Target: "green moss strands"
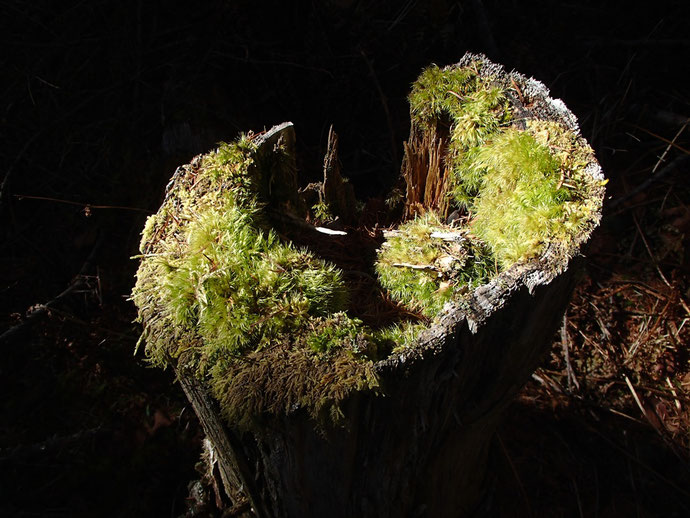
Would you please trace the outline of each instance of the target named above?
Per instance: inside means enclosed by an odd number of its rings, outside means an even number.
[[[432,182],[443,195],[423,198],[428,201],[445,198],[446,202],[434,202],[442,219],[454,208],[470,215],[467,221],[472,234],[489,247],[500,269],[507,269],[513,264],[539,256],[548,245],[565,249],[597,224],[601,206],[602,181],[584,171],[596,162],[591,149],[582,138],[562,122],[549,119],[554,113],[543,112],[544,120],[524,107],[530,100],[523,91],[530,92],[536,83],[514,74],[507,74],[481,56],[469,56],[463,64],[441,69],[435,66],[426,69],[414,84],[410,96],[412,123],[434,139],[440,139],[440,149],[445,150],[442,172],[432,166],[441,160],[417,161],[421,166],[407,174],[408,192],[415,192],[414,185]],[[434,148],[426,139],[420,147]],[[554,101],[551,111],[558,110],[561,105]],[[520,113],[520,119],[512,119],[516,110]]]
[[[339,415],[338,403],[352,390],[374,390],[378,383],[371,358],[381,354],[362,323],[344,314],[349,295],[340,269],[283,239],[269,226],[273,209],[297,218],[302,208],[298,198],[292,150],[284,148],[294,136],[290,124],[271,129],[272,140],[261,148],[255,144],[258,136],[245,136],[177,169],[159,212],[149,218],[142,234],[140,264],[132,297],[139,310],[147,356],[154,364],[174,367],[178,372],[204,379],[220,404],[223,415],[235,426],[249,426],[261,413],[287,413],[303,407],[314,417]],[[283,192],[288,187],[294,189],[291,194]]]
[[[407,184],[407,214],[414,215],[430,209],[437,210],[444,219],[450,211],[447,194],[453,180],[450,170],[455,162],[469,149],[482,144],[488,136],[510,120],[511,114],[504,89],[493,77],[481,75],[482,62],[476,61],[465,67],[454,66],[442,68],[433,65],[424,70],[412,86],[409,98],[412,127],[409,141],[405,145],[405,160],[402,171]]]
[[[474,214],[473,231],[489,243],[504,268],[529,255],[550,235],[554,233],[556,225],[561,221],[563,214],[563,204],[570,196],[560,181],[559,165],[546,146],[539,143],[528,133],[511,128],[498,134],[487,144],[469,155],[458,170],[461,179],[457,190],[461,193],[455,197],[464,200],[466,194],[465,181],[477,187],[479,193],[470,205]]]
[[[346,314],[342,313],[336,313],[329,318],[314,322],[312,329],[306,337],[306,343],[311,350],[317,353],[327,353],[338,348],[345,346],[352,350],[358,350],[357,342],[366,343],[367,339],[363,332],[363,325],[361,321],[357,319],[351,319]]]
[[[465,174],[481,186],[471,206],[474,213],[473,228],[474,233],[488,243],[503,268],[538,255],[545,246],[553,242],[567,244],[590,224],[596,207],[586,201],[585,190],[578,191],[577,184],[587,183],[587,179],[574,169],[568,167],[567,160],[571,160],[571,155],[553,152],[547,136],[539,142],[530,129],[524,131],[508,128],[498,134],[486,145],[469,156],[459,169],[461,177]],[[556,125],[551,125],[556,134],[568,136],[566,131]]]
[[[409,98],[411,118],[426,125],[436,124],[439,119],[454,112],[457,105],[457,96],[465,95],[467,90],[471,89],[477,80],[477,75],[475,71],[469,68],[461,68],[455,67],[443,69],[434,64],[425,69],[420,75],[413,85]]]
[[[494,261],[488,248],[479,241],[468,236],[468,232],[443,224],[434,213],[430,212],[404,224],[395,231],[388,233],[388,238],[379,252],[376,270],[382,284],[393,298],[409,306],[427,317],[433,317],[442,309],[445,303],[479,285],[485,282],[495,270]]]
[[[414,321],[405,321],[376,331],[373,337],[374,341],[380,345],[380,347],[395,353],[401,352],[407,347],[413,345],[421,332],[428,327],[425,323]]]
[[[155,362],[165,364],[183,355],[203,370],[213,366],[220,356],[240,354],[248,350],[261,349],[282,334],[300,328],[308,318],[324,316],[343,309],[347,301],[346,290],[339,270],[306,251],[280,241],[274,232],[261,227],[259,198],[261,179],[251,174],[254,149],[244,138],[236,143],[222,146],[216,153],[208,155],[179,179],[177,191],[147,223],[142,238],[142,259],[133,296],[144,324],[148,355]],[[170,340],[169,330],[174,328],[194,339],[190,340]]]
[[[339,271],[308,253],[279,242],[273,231],[262,232],[252,228],[249,216],[230,204],[217,210],[211,209],[189,224],[186,234],[188,249],[175,260],[168,260],[165,266],[170,272],[165,277],[163,287],[171,307],[175,324],[184,326],[195,325],[208,350],[225,349],[232,353],[238,353],[250,348],[260,348],[282,333],[301,326],[308,316],[320,316],[342,309],[346,303],[345,290]]]

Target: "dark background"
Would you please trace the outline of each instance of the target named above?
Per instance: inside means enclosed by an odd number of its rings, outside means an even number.
[[[688,139],[682,131],[661,163],[659,158],[690,115],[687,80],[690,16],[688,2],[554,2],[411,0],[349,0],[280,2],[8,1],[0,1],[0,159],[2,186],[0,201],[0,332],[10,331],[0,338],[0,513],[9,516],[177,516],[186,512],[187,483],[195,478],[201,431],[171,374],[148,368],[141,354],[133,355],[139,331],[128,295],[132,287],[139,234],[147,215],[158,209],[165,184],[178,165],[243,131],[260,130],[289,119],[297,128],[301,172],[307,180],[318,176],[330,124],[340,135],[340,158],[360,197],[384,195],[397,177],[409,122],[406,94],[423,66],[454,64],[466,51],[483,52],[491,59],[542,81],[575,112],[609,179],[609,195],[616,200],[676,159],[676,165],[642,193],[659,192],[648,199],[636,198],[609,210],[591,256],[595,264],[574,302],[583,306],[609,272],[640,277],[654,270],[639,241],[630,245],[630,258],[621,251],[641,224],[655,248],[655,227],[671,192],[677,208],[687,207]],[[635,419],[618,418],[586,393],[564,395],[542,383],[528,387],[510,414],[498,441],[496,480],[490,498],[496,516],[685,516],[689,514],[687,429],[682,418],[678,434],[660,434],[638,410]],[[688,264],[682,254],[660,265],[670,287],[686,296]],[[672,378],[681,389],[687,368],[686,343],[679,343]],[[622,407],[637,411],[629,395]],[[572,318],[587,317],[573,305]],[[628,212],[642,205],[650,213]]]

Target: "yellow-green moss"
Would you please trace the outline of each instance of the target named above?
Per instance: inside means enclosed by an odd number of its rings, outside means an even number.
[[[361,320],[348,317],[344,312],[333,314],[324,320],[319,322],[314,322],[306,338],[306,342],[308,346],[312,351],[320,353],[326,353],[338,348],[345,346],[352,350],[358,350],[358,342],[366,342],[366,337],[363,333],[363,324]]]
[[[448,302],[460,303],[473,289],[514,264],[538,257],[548,245],[557,243],[566,258],[598,221],[601,205],[601,181],[584,172],[594,161],[593,152],[580,137],[558,122],[530,119],[521,112],[520,120],[513,120],[511,102],[523,97],[514,81],[485,74],[481,59],[465,67],[430,67],[423,71],[409,96],[412,121],[418,130],[442,139],[444,179],[451,209],[457,209],[455,221],[445,220],[431,210],[391,231],[380,248],[374,268],[385,294],[417,314],[381,329],[373,329],[347,314],[348,290],[341,270],[305,249],[297,248],[271,228],[271,212],[288,211],[299,218],[306,214],[305,202],[298,195],[294,158],[280,145],[258,150],[253,136],[244,136],[180,168],[158,213],[149,218],[142,233],[140,264],[132,297],[138,307],[148,359],[206,380],[229,422],[249,426],[264,413],[288,413],[302,407],[315,417],[340,415],[340,403],[353,391],[378,389],[374,362],[415,344],[419,334]],[[315,208],[317,220],[331,216],[325,203]]]
[[[382,348],[392,353],[397,353],[414,344],[422,331],[428,328],[427,323],[416,321],[404,321],[381,329],[374,332],[373,339]]]
[[[430,212],[423,216],[406,223],[399,227],[393,236],[388,238],[379,251],[376,270],[381,283],[392,297],[428,317],[432,317],[441,310],[445,303],[467,293],[473,288],[486,282],[490,275],[495,273],[495,264],[490,252],[482,242],[471,238],[459,229],[442,223],[434,213]],[[457,239],[442,239],[454,235]]]
[[[511,119],[510,106],[506,99],[504,89],[490,78],[478,74],[482,63],[477,62],[470,66],[464,67],[449,67],[442,69],[433,64],[423,71],[413,85],[408,98],[412,122],[428,128],[435,125],[449,126],[450,142],[449,155],[454,155],[464,149],[481,144],[486,138]]]
[[[466,66],[450,66],[442,69],[434,65],[424,70],[412,87],[409,97],[412,122],[418,130],[444,141],[445,186],[451,210],[456,209],[461,213],[466,232],[462,245],[431,238],[432,232],[459,232],[457,228],[444,225],[433,211],[402,226],[394,237],[389,238],[379,252],[376,269],[382,284],[393,298],[430,317],[436,314],[448,300],[458,300],[472,288],[513,265],[539,256],[548,245],[557,244],[566,260],[572,244],[596,226],[601,210],[601,182],[584,171],[594,161],[593,152],[583,139],[559,122],[533,119],[524,111],[520,120],[513,120],[510,99],[528,102],[513,79],[483,72],[484,61],[477,59]]]
[[[566,242],[593,225],[601,207],[599,196],[592,196],[598,181],[583,171],[593,160],[593,152],[583,139],[559,122],[534,119],[521,120],[521,126],[511,120],[510,111],[500,104],[510,89],[516,97],[523,97],[514,81],[494,82],[495,78],[476,79],[475,90],[455,99],[444,96],[444,114],[451,120],[449,157],[451,168],[451,195],[457,207],[468,210],[475,216],[470,222],[473,233],[489,245],[503,268],[538,255],[546,243],[556,240]],[[457,68],[451,67],[435,75],[455,77],[459,74]],[[477,126],[468,126],[466,113],[472,113]],[[475,71],[479,65],[475,63],[463,70]],[[420,87],[416,83],[413,92]]]
[[[142,235],[140,265],[132,297],[138,308],[148,359],[159,365],[173,365],[190,374],[207,378],[219,401],[242,405],[236,395],[223,392],[229,387],[237,387],[226,377],[246,368],[251,369],[248,358],[261,358],[264,350],[272,350],[279,343],[288,350],[299,348],[301,361],[312,361],[319,367],[310,367],[306,373],[292,372],[293,379],[306,378],[300,401],[313,412],[324,406],[322,390],[316,390],[319,380],[309,380],[309,372],[321,375],[337,365],[354,376],[361,375],[363,380],[346,379],[348,387],[369,385],[372,375],[367,369],[367,346],[360,345],[363,324],[340,313],[347,307],[347,292],[340,269],[316,257],[312,252],[282,241],[274,231],[265,227],[264,202],[281,189],[262,174],[283,175],[289,164],[271,163],[270,157],[280,150],[271,150],[272,155],[262,157],[248,138],[244,137],[235,143],[223,145],[215,152],[178,171],[174,185],[159,212],[148,220]],[[226,414],[246,414],[247,408],[225,409]],[[341,394],[342,388],[331,387],[333,394]],[[275,403],[265,401],[265,411]]]
[[[583,171],[592,155],[591,149],[579,142],[576,135],[554,122],[534,121],[529,123],[525,131],[509,128],[497,133],[487,144],[468,156],[460,169],[469,176],[478,178],[479,192],[469,206],[474,215],[472,227],[474,233],[489,245],[504,269],[519,261],[524,261],[539,255],[547,244],[556,242],[567,245],[589,227],[593,227],[594,219],[600,208],[591,195],[596,182],[591,176],[585,175]]]

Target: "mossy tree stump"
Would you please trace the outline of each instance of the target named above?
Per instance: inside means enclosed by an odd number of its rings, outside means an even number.
[[[468,54],[456,65],[443,69],[433,66],[423,72],[410,93],[412,126],[403,164],[404,196],[390,196],[391,219],[378,221],[384,232],[356,222],[372,220],[366,204],[354,211],[352,190],[339,173],[335,133],[330,135],[323,184],[300,189],[295,167],[293,126],[288,122],[201,156],[176,171],[160,211],[147,222],[142,241],[140,266],[133,298],[139,308],[148,357],[156,364],[173,367],[205,430],[228,503],[247,517],[393,517],[408,516],[451,517],[473,514],[487,483],[487,456],[500,415],[536,367],[560,322],[574,283],[579,251],[599,221],[605,182],[592,152],[579,134],[575,117],[541,83],[504,70],[481,56]]]

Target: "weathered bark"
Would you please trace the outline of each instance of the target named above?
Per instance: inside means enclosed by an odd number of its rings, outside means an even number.
[[[447,308],[439,320],[419,337],[419,345],[375,364],[382,388],[381,394],[371,392],[353,393],[343,405],[344,426],[318,426],[303,408],[283,416],[262,416],[262,425],[241,432],[222,420],[216,404],[202,382],[182,371],[177,373],[183,388],[198,415],[218,457],[225,489],[234,505],[249,497],[254,515],[263,518],[296,517],[455,517],[477,515],[487,481],[489,452],[501,414],[537,366],[555,333],[574,285],[579,258],[569,260],[554,246],[530,263],[513,266],[470,294],[464,305]],[[442,143],[431,138],[424,149],[406,149],[406,172],[419,180],[408,184],[408,212],[417,212],[417,205],[443,203]],[[574,118],[561,103],[552,104],[545,87],[529,79],[522,88],[531,88],[532,109],[540,116],[558,120],[576,129]],[[292,128],[284,125],[267,133],[266,142],[273,142],[283,130]]]

